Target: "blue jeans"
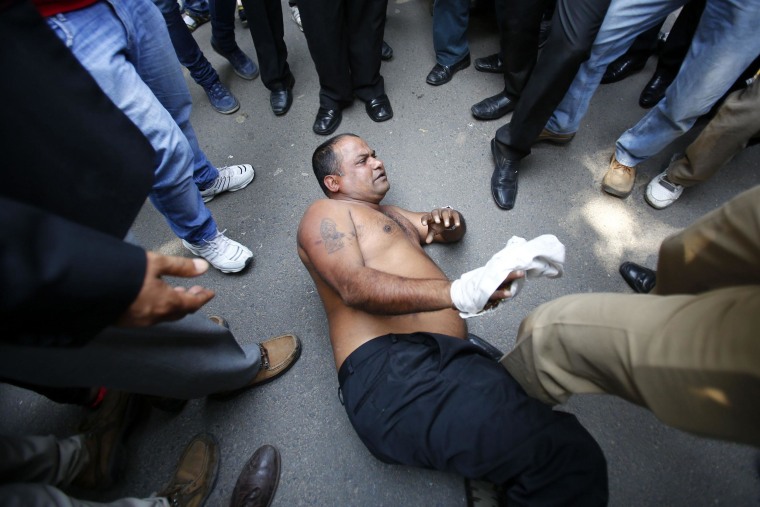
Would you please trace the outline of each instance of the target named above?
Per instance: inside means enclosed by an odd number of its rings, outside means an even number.
[[[436,56],[436,62],[441,65],[450,66],[462,60],[469,52],[467,32],[470,4],[469,0],[435,0],[433,15],[433,43]]]
[[[163,15],[173,47],[181,64],[188,69],[194,81],[203,88],[207,88],[220,79],[218,74],[203,54],[194,37],[186,25],[179,10],[179,5],[176,0],[153,0]]]
[[[155,5],[149,0],[130,0],[128,6],[122,0],[102,1],[89,7],[48,18],[48,23],[107,95],[132,121],[146,137],[158,154],[150,200],[167,221],[177,236],[192,243],[198,243],[215,235],[217,226],[210,212],[203,202],[198,189],[209,185],[218,175],[218,170],[209,162],[199,146],[190,122],[191,98],[169,38],[164,20]]]
[[[659,152],[685,132],[722,97],[739,76],[760,52],[760,39],[755,32],[760,21],[760,0],[708,0],[688,53],[675,80],[668,89],[665,98],[633,127],[623,134],[616,143],[616,158],[625,165],[634,166]],[[558,133],[571,133],[576,132],[608,64],[624,53],[638,34],[650,28],[683,4],[685,0],[613,0],[595,41],[590,59],[583,64],[570,88],[546,126],[548,130]]]

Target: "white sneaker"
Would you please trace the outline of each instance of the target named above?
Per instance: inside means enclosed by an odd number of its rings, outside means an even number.
[[[292,18],[296,23],[301,31],[303,31],[303,30],[300,13],[299,8],[296,6],[291,6],[291,12]]]
[[[217,232],[215,237],[210,240],[205,240],[199,244],[192,244],[182,239],[183,245],[194,254],[205,259],[214,267],[225,273],[230,273],[239,272],[252,263],[253,255],[251,251],[241,244],[226,237],[223,232]]]
[[[233,192],[244,188],[254,179],[254,168],[249,164],[243,164],[219,168],[219,175],[214,181],[211,186],[206,189],[200,191],[204,202],[209,202],[218,194],[226,191]]]
[[[673,204],[682,194],[684,187],[680,185],[673,183],[667,179],[667,170],[654,178],[648,184],[645,195],[645,200],[653,207],[657,209],[663,209]]]

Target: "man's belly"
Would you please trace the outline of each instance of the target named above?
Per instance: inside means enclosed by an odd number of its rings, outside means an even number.
[[[330,321],[330,335],[337,369],[339,369],[346,357],[363,344],[379,336],[392,333],[396,334],[420,332],[427,332],[443,334],[455,337],[466,338],[467,328],[465,323],[456,310],[447,309],[434,312],[425,312],[406,315],[384,316],[372,315],[361,312],[353,311],[343,312],[339,315],[332,315]]]

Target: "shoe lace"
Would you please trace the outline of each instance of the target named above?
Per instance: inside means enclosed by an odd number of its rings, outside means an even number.
[[[216,99],[220,99],[229,94],[228,90],[224,86],[220,81],[217,81],[211,85],[208,89],[208,93]]]

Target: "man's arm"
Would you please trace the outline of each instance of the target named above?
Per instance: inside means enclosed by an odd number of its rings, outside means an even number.
[[[440,243],[451,243],[458,242],[466,234],[466,223],[462,214],[452,208],[435,208],[431,211],[426,213],[413,212],[394,206],[387,206],[389,208],[407,218],[415,227],[420,237],[421,244]]]
[[[357,239],[355,226],[348,207],[329,200],[319,200],[308,209],[301,222],[298,233],[299,253],[301,257],[341,299],[345,305],[370,313],[390,315],[405,314],[453,308],[450,293],[451,281],[438,279],[414,279],[388,274],[366,266]]]
[[[77,345],[86,341],[108,325],[136,326],[177,319],[198,309],[213,296],[213,292],[196,287],[187,290],[168,286],[159,275],[196,276],[206,270],[207,264],[202,260],[200,268],[190,259],[172,258],[146,252],[140,248],[108,235],[16,201],[0,197],[0,226],[4,232],[0,239],[0,276],[3,281],[0,296],[0,317],[6,324],[2,340],[44,345]]]

